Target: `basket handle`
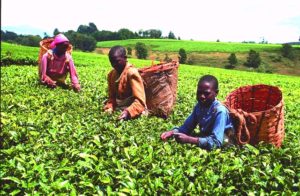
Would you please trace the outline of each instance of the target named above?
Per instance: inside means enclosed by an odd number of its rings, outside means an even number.
[[[250,132],[247,126],[248,125],[257,123],[257,120],[254,114],[248,113],[240,109],[235,109],[237,110],[230,108],[224,101],[223,105],[228,109],[230,115],[233,120],[235,130],[236,134],[236,140],[239,145],[243,145],[249,143],[251,138],[250,137]]]

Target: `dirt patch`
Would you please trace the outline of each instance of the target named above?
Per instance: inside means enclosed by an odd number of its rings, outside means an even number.
[[[107,55],[109,52],[110,48],[96,48],[94,52],[98,54],[102,54]]]

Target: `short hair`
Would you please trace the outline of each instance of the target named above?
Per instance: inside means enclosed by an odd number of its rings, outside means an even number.
[[[211,83],[215,91],[216,90],[217,92],[218,88],[218,81],[216,77],[212,75],[205,75],[203,76],[199,79],[198,86],[202,83],[204,82],[208,82]]]
[[[109,53],[109,57],[111,57],[116,54],[118,55],[126,58],[127,57],[126,54],[126,49],[124,47],[117,45],[118,46],[114,46],[110,49]]]

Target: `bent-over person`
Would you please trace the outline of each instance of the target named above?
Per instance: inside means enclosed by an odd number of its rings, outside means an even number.
[[[120,120],[122,119],[126,120],[137,117],[146,112],[146,99],[144,87],[142,78],[137,69],[132,65],[128,63],[125,48],[121,46],[115,46],[110,49],[109,54],[109,59],[111,64],[114,69],[109,72],[108,77],[108,100],[104,107],[105,112],[112,112],[118,109],[123,110],[118,119]]]
[[[39,77],[41,83],[46,85],[51,88],[55,88],[56,86],[69,87],[65,82],[68,72],[70,75],[70,77],[74,91],[79,92],[80,90],[80,86],[75,66],[71,55],[66,52],[69,45],[69,40],[62,34],[57,34],[54,39],[50,46],[51,50],[50,50],[43,55],[41,62],[39,66],[41,71]]]

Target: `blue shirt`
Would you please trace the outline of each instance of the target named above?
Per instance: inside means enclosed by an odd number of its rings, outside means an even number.
[[[228,112],[227,108],[223,105],[217,100],[215,99],[212,104],[208,107],[204,107],[200,102],[197,103],[193,110],[192,114],[187,118],[182,126],[177,129],[178,133],[190,134],[195,128],[198,124],[200,131],[201,137],[199,137],[199,147],[210,150],[216,147],[221,147],[224,137],[224,133],[226,129],[233,128],[232,122]],[[176,131],[176,127],[175,130]]]

